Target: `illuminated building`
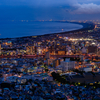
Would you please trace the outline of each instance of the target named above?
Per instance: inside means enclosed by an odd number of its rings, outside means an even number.
[[[66,51],[60,51],[59,49],[58,54],[59,55],[65,55],[66,53]]]
[[[34,46],[27,46],[26,49],[26,53],[29,55],[34,55],[36,51]]]
[[[95,28],[97,28],[97,25],[95,25]]]
[[[59,64],[60,66],[60,59],[57,59],[53,61],[53,67],[55,67],[56,68]]]
[[[12,46],[12,42],[10,41],[6,42],[3,42],[3,45],[8,45]]]
[[[66,59],[66,60],[61,62],[62,71],[65,72],[71,70],[73,70],[75,67],[75,61],[70,61],[70,59]]]
[[[37,52],[39,55],[42,54],[42,49],[39,47],[38,46]]]
[[[71,49],[75,50],[75,45],[73,45],[72,44]]]

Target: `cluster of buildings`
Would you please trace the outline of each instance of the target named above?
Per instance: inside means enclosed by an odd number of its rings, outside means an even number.
[[[96,82],[98,80],[99,82],[99,78],[100,74],[99,73],[95,74],[95,79],[92,73],[92,77],[91,78],[91,73],[84,73],[83,76],[78,73],[71,71],[76,68],[75,67],[76,61],[71,61],[71,60],[67,58],[63,59],[64,58],[56,59],[52,59],[53,61],[53,63],[48,63],[48,60],[50,60],[48,52],[45,58],[44,57],[38,58],[40,57],[34,58],[29,58],[31,59],[25,58],[4,58],[0,59],[0,99],[3,100],[7,99],[16,100],[23,100],[21,99],[30,100],[48,100],[46,99],[55,100],[76,100],[80,99],[85,100],[83,99],[89,100],[96,99],[100,99],[99,94],[100,96],[100,88],[95,88],[97,87],[93,86],[92,85],[87,87],[86,85],[80,86],[82,85],[76,85],[62,84],[58,82],[55,81],[51,75],[52,72],[60,73],[62,75],[66,76],[65,78],[68,82],[68,79],[71,83],[75,82],[79,84],[84,81],[89,82],[92,84],[94,83],[92,81]],[[54,66],[57,61],[58,66]],[[48,71],[45,70],[48,69]]]
[[[96,30],[97,29],[93,30],[93,32],[88,30],[89,31],[82,31],[70,33],[64,34],[54,34],[47,36],[35,36],[16,38],[1,39],[0,42],[0,54],[3,55],[40,55],[44,54],[49,51],[51,55],[72,55],[77,54],[81,55],[83,53],[94,53],[99,54],[100,50],[99,51],[100,44],[99,40],[96,37],[100,37],[98,36],[95,37],[95,35],[98,35],[94,33],[99,32]]]
[[[0,99],[3,100],[7,99],[16,100],[23,100],[21,99],[28,100],[80,100],[78,99],[85,100],[99,100],[100,98],[100,88],[96,88],[91,86],[88,87],[84,86],[77,86],[65,84],[60,84],[55,82],[51,82],[46,80],[30,80],[28,81],[24,84],[12,83],[14,84],[9,83],[11,84],[6,83],[0,84],[3,86],[1,87],[0,88]]]
[[[100,43],[99,39],[100,31],[99,24],[97,24],[94,30],[88,30],[72,32],[65,34],[54,34],[42,36],[32,36],[28,37],[0,39],[0,74],[0,82],[1,80],[0,87],[0,95],[3,99],[8,98],[19,100],[23,100],[21,99],[24,98],[24,100],[35,100],[37,97],[37,100],[48,100],[46,99],[55,100],[77,100],[81,98],[81,100],[91,100],[96,98],[97,97],[99,98],[100,93],[100,89],[96,87],[96,89],[92,86],[86,88],[86,86],[74,86],[66,84],[64,85],[60,83],[57,83],[53,78],[51,74],[53,72],[59,73],[62,76],[70,83],[76,82],[81,83],[87,83],[85,84],[91,83],[100,82],[100,78],[99,80],[100,74]],[[3,83],[10,84],[9,88],[8,86],[1,87],[2,82]],[[10,86],[13,82],[14,87]],[[22,55],[18,58],[17,55]],[[8,56],[12,58],[7,58]],[[39,56],[39,55],[43,55],[44,56]],[[29,57],[31,58],[26,58]]]

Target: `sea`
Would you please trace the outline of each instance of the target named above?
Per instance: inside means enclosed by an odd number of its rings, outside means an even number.
[[[62,32],[75,30],[80,29],[83,27],[82,25],[70,23],[61,22],[57,22],[47,21],[49,22],[43,21],[45,22],[41,21],[27,21],[29,20],[25,21],[21,20],[22,21],[0,21],[0,38],[14,38],[18,37],[31,36],[35,36],[47,34],[59,33]]]

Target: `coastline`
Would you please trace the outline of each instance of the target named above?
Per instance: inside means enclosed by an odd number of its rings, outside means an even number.
[[[52,22],[56,22],[67,23],[78,24],[84,26],[82,28],[70,31],[61,32],[55,33],[46,34],[40,35],[36,35],[38,36],[35,35],[37,37],[46,36],[60,34],[66,34],[76,32],[83,31],[90,30],[94,29],[95,26],[94,23],[89,23],[77,22],[63,21],[54,21]],[[28,38],[34,37],[32,36],[22,36],[22,37],[8,38],[0,38],[1,40],[8,39],[16,39],[29,37]]]
[[[59,22],[70,23],[82,25],[83,27],[82,28],[70,31],[60,32],[58,33],[46,34],[40,36],[45,36],[57,34],[66,34],[75,32],[84,31],[91,30],[95,28],[95,24],[93,23],[86,23],[80,22],[82,23],[77,22],[73,22],[63,21],[56,21]],[[38,34],[37,38],[39,36]]]

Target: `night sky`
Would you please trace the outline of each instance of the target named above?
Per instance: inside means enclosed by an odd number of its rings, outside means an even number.
[[[56,20],[100,20],[100,0],[0,0],[0,19],[3,20],[51,20],[49,19]]]

